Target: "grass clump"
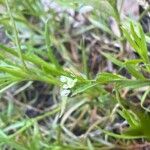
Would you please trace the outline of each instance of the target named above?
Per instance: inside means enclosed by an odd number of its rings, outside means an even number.
[[[121,10],[118,8],[116,0],[99,1],[95,0],[90,2],[82,1],[57,1],[52,2],[39,0],[28,0],[24,1],[12,0],[0,0],[0,7],[2,10],[0,13],[0,24],[3,35],[0,39],[0,91],[1,95],[0,106],[0,149],[33,150],[38,150],[43,149],[47,150],[54,149],[58,150],[65,149],[69,150],[76,149],[84,150],[111,149],[132,149],[148,147],[150,135],[149,130],[150,119],[149,110],[149,90],[150,81],[149,77],[150,73],[148,44],[150,43],[149,32],[144,32],[143,26],[138,22],[128,17],[123,19],[121,15]],[[139,17],[140,22],[147,13],[147,9]]]

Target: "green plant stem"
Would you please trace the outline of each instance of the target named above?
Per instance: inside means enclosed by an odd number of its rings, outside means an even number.
[[[117,0],[114,7],[115,13],[116,14],[115,17],[120,33],[120,39],[121,37],[120,42],[121,48],[120,49],[122,53],[124,52],[125,48],[126,41],[123,37],[122,39],[123,35],[123,32],[121,26],[121,21],[120,12],[118,11],[117,4]]]
[[[21,46],[19,40],[18,33],[15,22],[12,15],[9,5],[8,0],[5,0],[7,8],[11,21],[13,25],[15,38],[16,45],[18,49],[18,55],[20,58],[24,68],[25,69],[27,70],[27,67],[24,61],[22,54]]]
[[[51,46],[50,34],[51,34],[49,31],[49,21],[48,19],[45,25],[45,39],[48,53],[48,56],[50,60],[56,67],[60,68],[60,66],[56,58],[55,57],[55,56],[52,51]]]
[[[87,78],[89,77],[87,65],[86,51],[86,49],[84,45],[84,38],[81,43],[82,57],[83,68],[83,72],[84,72]]]
[[[19,134],[20,134],[33,125],[34,123],[39,121],[45,118],[53,115],[57,113],[61,110],[61,107],[59,106],[50,111],[45,113],[44,114],[32,119],[25,121],[25,126],[23,127],[13,134],[9,136],[10,139],[13,138]]]

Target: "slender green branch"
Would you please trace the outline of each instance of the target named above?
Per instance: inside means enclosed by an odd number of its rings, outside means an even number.
[[[24,69],[27,69],[27,67],[24,61],[22,54],[21,46],[19,40],[18,33],[15,22],[12,15],[9,5],[8,0],[5,0],[8,12],[13,26],[14,30],[15,39],[16,45],[18,49],[18,55],[20,58],[22,62]]]

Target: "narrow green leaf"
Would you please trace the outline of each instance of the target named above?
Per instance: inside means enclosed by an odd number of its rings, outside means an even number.
[[[22,51],[21,46],[19,40],[18,33],[15,22],[14,20],[10,9],[8,0],[5,0],[8,11],[11,21],[13,25],[14,33],[15,37],[15,41],[18,49],[18,55],[20,58],[22,62],[24,69],[28,69],[27,68],[22,55]]]
[[[100,22],[97,21],[91,18],[89,18],[89,21],[96,27],[107,33],[111,35],[113,35],[112,31],[105,25]]]
[[[132,38],[130,34],[127,30],[127,28],[126,30],[123,26],[122,29],[125,37],[131,45],[135,50],[137,53],[139,48]]]
[[[91,83],[85,83],[83,86],[83,84],[76,88],[73,92],[72,96],[74,96],[81,93],[86,92],[86,90],[88,90],[96,86],[98,83],[93,83],[89,82]]]
[[[115,64],[121,67],[125,67],[124,63],[115,58],[114,56],[108,53],[102,52],[103,57],[104,56],[109,60]]]
[[[143,75],[137,70],[136,71],[136,66],[128,63],[125,63],[126,67],[126,68],[130,74],[136,78],[137,79],[145,79]]]
[[[0,66],[0,71],[11,74],[12,75],[16,77],[21,77],[19,78],[26,79],[27,77],[29,75],[22,70],[18,68],[10,67],[4,67]]]
[[[117,82],[118,88],[123,88],[127,87],[131,89],[142,88],[140,87],[150,86],[150,80],[144,79],[146,80],[121,80]]]
[[[125,78],[119,75],[111,73],[104,72],[104,73],[99,74],[96,79],[96,82],[105,83],[113,83],[114,81],[114,83],[121,80],[123,81]]]
[[[51,39],[50,41],[51,34],[50,36],[51,33],[49,31],[49,21],[48,19],[45,25],[45,39],[48,53],[48,56],[50,60],[53,64],[55,64],[56,67],[60,68],[59,64],[56,58],[55,57],[55,56],[52,51],[51,46]]]
[[[149,61],[148,52],[147,48],[146,41],[145,37],[144,32],[140,24],[138,25],[141,38],[141,51],[143,58],[145,60],[145,64],[146,62],[148,65]]]

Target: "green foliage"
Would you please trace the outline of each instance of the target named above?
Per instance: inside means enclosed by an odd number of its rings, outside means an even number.
[[[140,95],[141,105],[137,107],[120,96],[123,91],[133,91],[150,86],[150,80],[145,74],[150,74],[150,64],[147,45],[149,38],[144,32],[140,24],[135,22],[129,22],[129,26],[122,24],[117,7],[116,0],[109,0],[79,1],[64,1],[57,0],[58,3],[65,8],[71,7],[78,10],[84,5],[91,5],[96,9],[87,20],[92,24],[84,27],[73,34],[74,38],[78,38],[82,33],[82,37],[79,41],[77,48],[81,49],[80,64],[75,64],[71,57],[70,49],[65,48],[65,44],[73,40],[69,29],[65,26],[63,30],[60,29],[59,34],[55,35],[61,26],[57,21],[61,18],[55,20],[56,14],[50,11],[46,13],[43,9],[39,0],[29,0],[23,1],[15,0],[9,1],[1,1],[2,5],[7,5],[7,12],[0,17],[0,23],[4,26],[10,41],[10,45],[4,44],[0,44],[0,93],[3,93],[11,87],[20,83],[31,81],[40,81],[49,85],[52,89],[52,96],[56,103],[53,107],[39,116],[31,119],[25,118],[20,113],[16,118],[14,102],[10,101],[5,105],[8,105],[0,116],[0,123],[4,121],[0,127],[0,148],[7,148],[20,150],[33,149],[38,150],[42,148],[58,150],[65,149],[88,149],[93,150],[95,147],[99,149],[108,143],[103,141],[103,136],[101,133],[95,140],[89,133],[94,129],[102,132],[106,135],[111,136],[115,138],[122,139],[150,138],[149,125],[150,127],[150,120],[149,109],[145,107],[144,103],[149,94],[149,88]],[[111,61],[118,69],[115,73],[102,71],[97,73],[96,77],[90,75],[90,70],[88,67],[88,58],[89,50],[83,41],[86,32],[92,30],[91,36],[98,38],[97,34],[102,32],[118,42],[127,40],[139,57],[130,60],[125,58],[119,60],[116,55],[101,50],[100,53],[105,59]],[[107,124],[112,124],[117,114],[127,121],[129,126],[124,132],[117,134],[107,130]],[[119,39],[115,36],[108,25],[109,16],[113,16],[118,25],[123,25],[119,29],[122,34]],[[87,132],[84,133],[85,139],[82,143],[77,136],[73,134],[73,127],[77,124]],[[56,54],[52,47],[56,48],[65,61],[64,65],[60,63]],[[96,108],[98,109],[96,113],[102,116],[95,121],[89,121]],[[120,69],[125,69],[131,77],[129,78],[119,73]],[[41,128],[39,122],[46,117],[46,128]],[[75,117],[80,116],[73,124],[74,119],[71,115],[73,114]],[[35,24],[29,19],[37,21]],[[40,47],[35,48],[38,44],[39,43]],[[70,131],[66,128],[72,127]],[[6,124],[3,118],[6,118]],[[101,142],[96,140],[100,138]],[[66,19],[63,17],[62,22]],[[14,4],[18,6],[13,7]]]
[[[127,39],[128,41],[134,49],[139,55],[143,61],[144,63],[149,64],[148,52],[146,42],[144,33],[142,28],[140,24],[133,24],[131,21],[130,25],[130,29],[128,32],[127,28],[126,30],[124,26],[123,29],[122,27],[124,35]],[[133,27],[136,26],[137,26],[137,28]]]

